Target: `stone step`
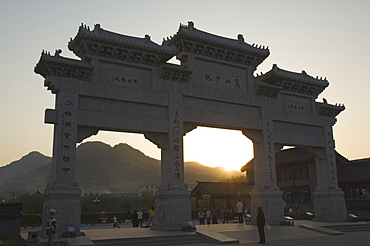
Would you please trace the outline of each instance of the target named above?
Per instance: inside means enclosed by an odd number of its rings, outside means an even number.
[[[158,245],[175,245],[196,244],[207,243],[207,240],[199,235],[195,234],[191,234],[187,235],[166,236],[150,237],[141,237],[129,238],[119,239],[97,240],[93,241],[95,245],[104,246],[111,246],[109,245],[115,246],[139,245],[143,246]]]
[[[328,226],[324,227],[327,228],[338,231],[343,232],[348,232],[365,231],[370,231],[370,224],[349,224],[347,225],[342,225]]]

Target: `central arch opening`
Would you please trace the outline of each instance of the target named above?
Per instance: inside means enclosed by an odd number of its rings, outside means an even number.
[[[191,161],[195,161],[204,165],[212,167],[222,167],[228,170],[233,170],[240,171],[240,168],[243,166],[253,158],[253,143],[239,130],[233,130],[216,128],[206,127],[198,127],[184,136],[184,158],[185,162]]]

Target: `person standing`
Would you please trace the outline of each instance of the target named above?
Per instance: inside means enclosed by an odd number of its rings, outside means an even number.
[[[132,223],[134,228],[137,227],[138,227],[138,215],[136,210],[134,210],[134,212],[132,214]]]
[[[117,219],[115,215],[113,215],[113,219],[114,225],[113,223],[113,228],[117,227],[120,228],[120,226],[118,226]]]
[[[151,210],[149,212],[149,219],[147,225],[148,228],[151,223],[153,227],[154,226],[155,226],[154,218],[155,216],[155,212],[154,207],[151,207]]]
[[[212,213],[212,223],[214,224],[218,224],[218,220],[217,222],[218,217],[218,213],[217,209],[214,209]]]
[[[237,214],[239,222],[239,223],[243,223],[243,204],[239,198],[237,205],[236,203],[237,210]]]
[[[143,213],[140,209],[137,213],[138,217],[138,226],[142,227],[143,215]]]
[[[207,224],[209,225],[211,221],[211,218],[212,214],[210,210],[208,209],[206,212],[206,216]]]
[[[52,209],[51,208],[49,216],[47,220],[46,231],[46,233],[48,237],[48,246],[52,246],[53,244],[53,236],[56,232],[57,229],[56,220],[54,217],[56,213],[56,210]]]
[[[259,244],[265,244],[265,236],[264,227],[266,224],[264,213],[263,213],[261,205],[258,205],[257,208],[257,219],[256,219],[258,231],[260,239]]]
[[[200,225],[204,225],[205,215],[205,214],[202,209],[198,212],[199,224]]]

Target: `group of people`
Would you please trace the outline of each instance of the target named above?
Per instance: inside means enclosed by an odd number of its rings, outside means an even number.
[[[56,232],[57,228],[55,216],[57,210],[51,209],[49,216],[47,220],[46,229],[46,233],[48,237],[48,246],[52,246],[53,242],[53,236]],[[256,209],[257,209],[257,216],[256,221],[259,235],[260,239],[260,244],[265,244],[265,238],[264,227],[266,226],[266,222],[264,214],[262,210],[262,206],[258,205]],[[207,220],[207,224],[210,224],[211,218],[213,224],[217,224],[217,212],[213,213],[208,209],[205,213],[202,209],[198,213],[199,221],[200,225],[204,225],[205,218]],[[133,214],[129,211],[127,214],[127,220],[131,221],[134,227],[142,227],[143,215],[142,211],[138,211],[134,210]],[[243,223],[243,205],[240,200],[236,204],[239,223]],[[155,225],[154,221],[155,213],[154,207],[151,207],[149,214],[149,219],[146,227],[153,226]],[[113,219],[113,228],[119,227],[117,218],[114,214]],[[223,211],[223,223],[225,223],[228,216],[227,210],[225,209],[221,211]]]
[[[236,209],[229,209],[225,208],[221,209],[220,208],[214,209],[212,210],[208,209],[205,211],[201,210],[198,212],[199,224],[202,225],[206,220],[207,224],[211,224],[211,220],[213,225],[214,224],[218,224],[218,219],[222,218],[222,223],[228,223],[230,219],[234,219],[237,215],[239,223],[243,223],[244,219],[243,218],[244,213],[243,210],[243,205],[240,199],[236,205]]]
[[[129,210],[127,213],[125,222],[126,221],[132,222],[133,227],[143,227],[143,213],[140,209],[139,211],[135,210],[134,211],[132,214]],[[149,212],[149,218],[147,223],[145,227],[147,227],[154,226],[155,224],[154,220],[155,214],[154,206],[153,208],[152,206]],[[114,214],[113,217],[113,228],[117,228],[116,227],[120,228],[117,217]]]
[[[213,224],[218,224],[217,220],[219,216],[220,212],[222,215],[222,222],[224,223],[228,223],[229,213],[229,212],[234,210],[232,210],[224,208],[223,210],[215,209],[212,212],[209,208],[205,212],[201,209],[198,213],[199,223],[199,225],[205,225],[205,220],[208,225],[212,223]],[[257,211],[257,215],[256,222],[259,235],[260,239],[259,244],[265,244],[265,236],[264,227],[267,225],[266,222],[264,214],[262,210],[262,206],[259,205],[256,207]],[[238,218],[238,223],[243,223],[244,221],[243,217],[244,213],[243,206],[244,208],[243,203],[239,200],[236,204],[236,214]],[[251,214],[250,213],[249,209],[246,214],[246,215]],[[246,221],[249,220],[250,216],[246,217]]]

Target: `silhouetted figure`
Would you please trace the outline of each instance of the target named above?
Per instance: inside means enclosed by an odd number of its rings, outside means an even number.
[[[257,226],[260,239],[259,245],[260,244],[264,244],[265,242],[265,236],[264,227],[266,223],[264,213],[262,212],[262,208],[259,204],[257,207]]]
[[[134,210],[134,211],[131,216],[132,216],[132,221],[133,227],[138,227],[139,223],[138,222],[138,214],[136,210]]]

